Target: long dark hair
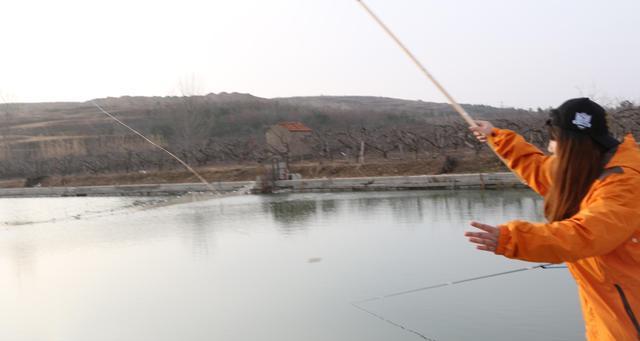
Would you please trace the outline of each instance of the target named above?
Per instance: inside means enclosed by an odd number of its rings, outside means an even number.
[[[593,183],[600,175],[603,169],[606,150],[587,135],[579,132],[563,129],[549,125],[550,138],[557,143],[552,173],[552,184],[545,198],[545,216],[549,222],[558,221],[569,218],[578,212],[581,202]]]

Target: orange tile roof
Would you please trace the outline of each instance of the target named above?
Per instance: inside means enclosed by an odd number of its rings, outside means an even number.
[[[311,129],[300,122],[282,122],[278,124],[278,125],[283,127],[291,132],[312,132],[312,129]]]

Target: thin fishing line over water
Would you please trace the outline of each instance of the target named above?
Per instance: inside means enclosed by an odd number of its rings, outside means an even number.
[[[151,140],[110,113],[94,101],[90,102],[104,114],[140,137],[146,141],[169,155],[176,160],[199,179],[205,185],[209,192],[190,193],[169,199],[159,199],[147,204],[143,202],[136,202],[132,205],[128,205],[124,207],[96,211],[90,210],[60,218],[54,218],[31,221],[12,221],[0,222],[0,225],[12,226],[30,225],[63,221],[96,218],[124,213],[131,209],[138,210],[145,210],[163,207],[185,203],[189,203],[208,200],[242,194],[246,194],[250,192],[252,186],[248,185],[236,190],[223,194],[217,190],[202,176],[184,161],[166,149]]]
[[[84,219],[92,219],[134,212],[141,210],[146,210],[164,207],[186,203],[190,203],[250,193],[252,186],[247,185],[239,189],[228,192],[223,194],[184,161],[166,149],[151,140],[135,129],[131,127],[100,106],[94,101],[90,102],[104,114],[140,137],[147,142],[166,153],[176,160],[199,179],[205,186],[208,192],[190,192],[183,195],[148,201],[137,201],[130,205],[118,208],[111,208],[103,210],[89,210],[65,216],[39,220],[15,221],[10,221],[0,222],[0,226],[18,226],[42,224]],[[237,231],[245,234],[245,231]]]
[[[526,271],[538,269],[542,269],[565,268],[552,264],[554,263],[547,263],[534,266],[525,267],[512,270],[485,275],[459,280],[446,282],[438,284],[397,292],[380,296],[373,297],[354,302],[353,303],[359,304],[393,297],[400,296],[417,292],[439,288],[449,286],[495,277]]]
[[[415,330],[393,321],[373,312],[364,308],[360,306],[355,303],[351,303],[351,305],[358,309],[379,319],[396,327],[416,335],[422,339],[424,340],[431,341],[435,341],[437,340],[429,337],[428,337],[421,333]]]
[[[104,209],[102,210],[87,210],[80,212],[63,215],[65,216],[38,220],[17,220],[0,222],[0,225],[9,226],[16,226],[33,225],[68,221],[86,219],[92,219],[120,214],[125,214],[141,209],[146,206],[150,206],[164,202],[166,200],[160,199],[151,199],[147,201],[137,200],[130,204],[121,207]]]
[[[425,340],[434,341],[436,340],[428,337],[423,334],[400,323],[391,320],[381,315],[363,307],[362,304],[386,299],[414,293],[429,290],[471,282],[490,278],[512,274],[525,271],[540,269],[562,269],[567,267],[549,263],[533,266],[525,267],[491,274],[468,278],[460,280],[450,281],[442,283],[388,294],[381,296],[377,296],[357,301],[350,302],[352,306],[387,323],[411,333],[415,334]]]
[[[0,222],[0,226],[19,226],[43,224],[79,220],[87,220],[126,214],[172,206],[225,198],[231,196],[244,195],[249,193],[251,189],[249,185],[224,194],[214,194],[207,192],[190,192],[179,196],[163,197],[155,197],[152,199],[136,200],[132,203],[118,208],[110,208],[102,210],[87,210],[80,212],[59,217],[39,220],[21,220]],[[235,229],[240,233],[247,234],[247,232],[239,229]]]

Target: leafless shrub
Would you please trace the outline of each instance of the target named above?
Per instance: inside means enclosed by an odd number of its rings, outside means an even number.
[[[393,111],[380,100],[383,109],[350,109],[349,105],[361,99],[348,97],[337,106],[306,106],[294,101],[283,101],[246,98],[236,101],[207,96],[183,97],[171,99],[146,99],[145,109],[123,104],[121,109],[114,110],[117,116],[195,167],[231,163],[263,162],[275,153],[265,144],[265,130],[280,121],[300,120],[314,130],[308,141],[315,161],[339,160],[360,163],[371,160],[441,158],[450,162],[444,171],[449,171],[460,152],[469,151],[480,154],[489,150],[475,139],[465,123],[443,106],[435,106],[425,109],[414,103],[404,103],[401,111]],[[74,118],[89,110],[88,106],[73,108],[51,106],[56,110],[57,120],[41,126],[42,117],[22,114],[26,107],[0,105],[0,178],[35,177],[48,175],[95,174],[173,169],[180,166],[177,162],[103,116],[93,116],[80,123]],[[549,139],[544,124],[547,116],[546,110],[528,111],[509,108],[499,109],[483,106],[467,106],[472,115],[492,121],[496,126],[516,131],[532,143],[543,148]],[[623,102],[614,108],[610,108],[610,129],[619,138],[628,133],[640,135],[640,108],[632,102]],[[112,103],[107,99],[102,104],[107,106]],[[30,142],[21,140],[30,135]]]

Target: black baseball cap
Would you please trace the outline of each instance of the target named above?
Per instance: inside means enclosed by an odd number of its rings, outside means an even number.
[[[550,118],[546,124],[563,129],[578,132],[588,135],[596,142],[607,149],[613,148],[621,143],[611,135],[607,125],[605,109],[588,98],[575,98],[566,101],[557,108],[550,111]]]

